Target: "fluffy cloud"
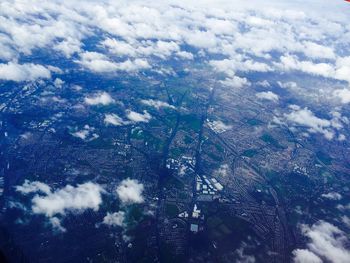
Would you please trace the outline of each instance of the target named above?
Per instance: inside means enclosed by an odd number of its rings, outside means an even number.
[[[260,99],[273,101],[276,102],[279,100],[279,96],[276,94],[270,91],[266,91],[268,92],[261,92],[256,94],[256,97]]]
[[[327,12],[320,7],[325,0],[319,0],[301,4],[297,2],[268,0],[262,5],[256,0],[248,1],[229,0],[211,1],[168,1],[156,2],[134,1],[120,1],[116,2],[91,0],[83,4],[79,1],[49,2],[38,2],[34,0],[24,3],[18,0],[3,0],[0,7],[0,58],[10,61],[24,55],[28,56],[35,50],[45,50],[59,52],[69,60],[74,56],[74,61],[91,72],[104,73],[120,71],[135,72],[146,69],[153,69],[159,73],[159,60],[176,59],[192,59],[196,56],[209,56],[209,64],[230,77],[223,83],[227,85],[231,79],[232,86],[243,86],[237,81],[244,78],[237,76],[232,73],[252,71],[300,70],[306,73],[343,80],[350,82],[350,60],[339,51],[348,48],[347,33],[347,15],[340,3],[327,3]],[[87,43],[89,38],[103,35],[94,43]],[[210,55],[220,55],[213,60]],[[48,77],[47,72],[39,77]],[[279,58],[273,55],[282,54]],[[28,76],[23,79],[33,79]]]
[[[334,50],[330,47],[329,47],[312,42],[308,41],[306,41],[301,44],[303,44],[305,48],[303,50],[304,54],[307,56],[311,58],[318,59],[326,58],[327,59],[335,59],[336,56],[335,55]]]
[[[327,63],[315,63],[311,61],[301,61],[295,56],[287,55],[285,56],[281,56],[280,59],[280,63],[276,63],[274,64],[281,68],[279,69],[286,71],[295,70],[304,72],[310,74],[327,78],[335,77],[335,74],[334,69],[332,65]]]
[[[86,68],[94,72],[99,73],[104,73],[113,72],[117,70],[118,68],[117,64],[109,60],[108,57],[102,54],[95,52],[85,52],[80,55],[80,60],[75,62],[80,64]]]
[[[37,214],[43,214],[49,217],[56,215],[64,215],[68,212],[76,212],[80,213],[88,209],[98,210],[102,200],[101,194],[103,191],[102,187],[96,184],[89,182],[87,183],[81,184],[75,187],[70,185],[68,185],[63,188],[49,193],[45,195],[35,195],[32,200],[32,211]]]
[[[237,76],[231,76],[233,77],[229,77],[222,81],[220,81],[221,84],[227,87],[237,88],[241,88],[245,86],[250,85],[250,83],[246,78],[242,78]]]
[[[222,133],[233,128],[232,127],[231,125],[228,125],[219,120],[211,121],[207,120],[207,123],[210,128],[217,133]]]
[[[90,97],[86,97],[84,100],[86,104],[91,105],[108,105],[113,103],[116,101],[106,92],[102,92],[95,94],[96,95]]]
[[[94,132],[95,130],[95,128],[93,127],[88,126],[90,125],[85,125],[83,129],[81,130],[76,130],[75,132],[71,132],[71,135],[75,137],[79,138],[83,140],[90,141],[98,138],[99,136],[98,134]]]
[[[60,232],[65,232],[68,230],[62,226],[61,221],[59,218],[55,217],[51,217],[49,220],[50,223],[53,229],[54,230]]]
[[[16,186],[16,191],[21,193],[24,195],[28,195],[26,194],[41,192],[45,194],[47,194],[51,193],[51,189],[47,184],[40,182],[36,181],[30,182],[29,180],[25,180],[25,182],[20,186]]]
[[[328,262],[340,263],[344,263],[349,262],[350,252],[346,246],[347,238],[345,233],[335,226],[327,222],[323,221],[318,222],[310,227],[306,225],[301,226],[302,233],[310,240],[307,244],[307,249],[298,249],[293,251],[294,257],[294,262],[316,262],[314,263],[323,262],[324,259]]]
[[[102,202],[102,194],[104,191],[100,185],[90,182],[89,182],[75,186],[67,185],[63,188],[54,190],[46,184],[36,181],[30,183],[27,179],[23,185],[15,187],[17,191],[25,195],[31,194],[35,194],[33,198],[31,199],[32,205],[31,209],[34,214],[42,214],[49,218],[49,221],[53,228],[61,232],[66,232],[65,228],[61,225],[61,221],[57,216],[64,216],[68,213],[81,213],[88,209],[91,209],[95,211],[99,210],[99,208]]]
[[[293,125],[296,125],[308,128],[309,133],[319,133],[323,134],[326,139],[330,140],[334,138],[336,130],[342,129],[342,125],[340,122],[339,118],[335,116],[330,120],[317,117],[312,111],[307,108],[303,108],[303,109],[295,105],[290,106],[291,112],[287,114],[284,114],[284,118]]]
[[[338,99],[340,99],[341,103],[345,104],[350,103],[350,90],[348,89],[342,89],[338,90],[335,90],[333,94],[334,94],[334,96]]]
[[[293,251],[294,261],[296,263],[322,263],[322,260],[316,255],[312,252],[306,249],[297,249]]]
[[[120,117],[116,114],[105,114],[104,123],[108,125],[119,126],[121,126],[127,124],[129,123],[125,121]]]
[[[133,60],[128,59],[122,62],[114,62],[109,59],[106,55],[100,53],[94,52],[85,52],[80,55],[80,60],[75,61],[91,71],[98,73],[107,73],[119,71],[123,71],[132,72],[151,68],[147,60],[138,58]]]
[[[103,222],[102,223],[107,225],[110,226],[123,226],[124,224],[125,216],[125,212],[121,211],[113,213],[109,213],[109,211],[106,216],[103,218]]]
[[[152,117],[145,109],[143,112],[143,114],[129,110],[128,112],[127,110],[127,117],[130,121],[135,122],[146,122],[146,123],[150,121]]]
[[[340,200],[342,199],[342,195],[338,193],[334,192],[330,192],[326,194],[322,194],[322,197],[327,199],[334,200]]]
[[[141,104],[142,103],[148,106],[154,107],[159,110],[159,109],[163,107],[168,108],[172,108],[174,109],[175,107],[165,102],[157,100],[149,99],[147,100],[141,100]]]
[[[128,178],[124,180],[123,180],[116,189],[116,192],[119,198],[122,202],[122,203],[126,204],[143,203],[144,199],[142,195],[144,188],[143,184],[139,183],[138,181],[133,179]]]
[[[30,63],[22,64],[18,64],[13,62],[9,62],[5,64],[0,64],[0,80],[7,80],[19,82],[22,81],[33,81],[39,79],[47,79],[51,78],[51,74],[50,70],[45,67],[41,65]]]

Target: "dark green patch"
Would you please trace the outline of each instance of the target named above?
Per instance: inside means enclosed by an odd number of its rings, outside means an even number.
[[[201,127],[201,119],[197,116],[194,114],[191,114],[187,115],[181,116],[181,119],[185,126],[195,131],[199,131]]]
[[[285,148],[281,145],[280,145],[278,141],[273,137],[269,134],[263,134],[265,135],[261,136],[261,140],[262,140],[267,143],[277,148],[281,149]]]
[[[250,158],[254,156],[258,153],[258,151],[254,149],[247,149],[249,150],[245,150],[242,154],[242,156],[245,156]]]
[[[333,160],[329,155],[323,152],[320,151],[316,153],[317,158],[323,163],[326,165],[330,165],[332,164],[332,160]]]
[[[165,206],[165,212],[167,216],[171,218],[175,217],[179,214],[179,210],[178,208],[175,204],[167,203]]]
[[[249,125],[254,126],[258,126],[263,124],[263,122],[257,119],[248,119],[247,122]]]

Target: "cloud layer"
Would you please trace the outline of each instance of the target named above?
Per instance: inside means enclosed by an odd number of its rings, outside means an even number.
[[[208,64],[227,75],[227,79],[222,83],[234,87],[239,87],[249,84],[248,80],[239,75],[244,72],[295,71],[350,82],[350,54],[344,51],[349,44],[350,33],[347,24],[348,18],[345,4],[321,0],[307,2],[265,0],[263,5],[258,1],[221,0],[217,1],[163,1],[159,2],[133,1],[84,1],[42,1],[30,0],[25,3],[18,0],[6,0],[1,2],[0,10],[0,58],[7,64],[1,64],[2,71],[7,72],[9,67],[15,69],[12,74],[0,74],[1,79],[19,81],[50,77],[49,71],[45,70],[45,66],[35,65],[22,65],[12,62],[24,56],[29,56],[38,50],[48,50],[57,53],[87,70],[97,73],[109,73],[123,71],[131,73],[146,70],[154,70],[158,72],[167,72],[158,61],[175,60],[191,61],[195,58],[206,56]],[[88,48],[84,45],[88,39],[98,36],[96,45]],[[216,55],[220,55],[221,59],[210,59]]]
[[[348,240],[345,233],[335,226],[327,222],[323,221],[318,222],[310,227],[306,225],[302,225],[301,229],[303,233],[309,240],[307,244],[307,249],[298,249],[293,251],[294,257],[294,262],[300,263],[303,262],[318,263],[327,260],[327,262],[340,263],[344,263],[349,262],[350,256],[350,250],[346,246]]]

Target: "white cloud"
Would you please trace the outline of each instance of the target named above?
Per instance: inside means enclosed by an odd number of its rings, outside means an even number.
[[[287,114],[284,114],[284,118],[292,124],[297,125],[308,128],[308,131],[312,133],[319,133],[323,134],[326,139],[330,140],[334,138],[335,134],[335,129],[339,129],[338,125],[339,123],[337,117],[330,120],[317,117],[312,111],[307,108],[303,109],[295,105],[289,106],[293,111]]]
[[[62,226],[61,221],[59,218],[55,217],[51,217],[49,220],[49,221],[52,226],[52,228],[56,231],[61,232],[65,232],[68,230]]]
[[[228,130],[232,129],[232,125],[228,125],[221,121],[222,120],[217,120],[211,121],[207,120],[207,123],[210,128],[217,133],[222,133]]]
[[[80,55],[81,59],[79,61],[75,61],[80,64],[86,68],[94,72],[98,73],[102,73],[115,72],[118,68],[117,64],[109,60],[105,55],[95,52],[85,52],[81,54]]]
[[[145,109],[143,112],[143,114],[129,110],[128,112],[127,110],[127,117],[130,121],[135,122],[146,122],[146,123],[150,121],[152,117],[151,116]]]
[[[142,195],[144,188],[143,184],[139,183],[138,180],[128,178],[121,181],[121,182],[116,189],[116,192],[119,198],[122,202],[122,203],[126,204],[143,203],[144,199]]]
[[[276,94],[270,91],[266,91],[268,92],[261,92],[256,94],[256,97],[260,99],[273,101],[276,102],[279,100],[279,96]]]
[[[250,85],[250,82],[245,78],[241,78],[237,76],[231,76],[233,77],[229,77],[222,81],[220,81],[221,84],[227,87],[238,88],[242,88],[242,87]]]
[[[41,65],[30,63],[22,64],[18,64],[13,62],[9,62],[6,64],[0,63],[0,79],[5,80],[9,80],[18,82],[23,81],[34,81],[38,79],[47,79],[51,78],[51,72],[45,67]]]
[[[312,252],[306,249],[297,249],[293,251],[294,261],[296,263],[322,263],[322,260],[316,255]]]
[[[124,224],[125,216],[125,212],[121,211],[113,213],[109,213],[109,211],[106,216],[103,218],[103,222],[102,223],[107,225],[110,226],[123,226]]]
[[[350,228],[350,218],[347,216],[342,216],[341,219],[344,224],[349,228]]]
[[[325,63],[314,63],[310,61],[299,61],[297,57],[289,55],[285,55],[280,57],[280,63],[275,63],[276,66],[280,67],[280,69],[287,71],[294,70],[301,71],[312,75],[321,76],[327,78],[335,77],[335,73],[334,68],[331,64]]]
[[[84,100],[86,104],[91,105],[108,105],[113,103],[116,101],[106,92],[102,92],[95,94],[96,95],[90,97],[86,97]]]
[[[344,80],[348,82],[350,85],[350,56],[346,57],[338,57],[336,63],[336,70],[335,75],[337,79]]]
[[[334,200],[340,200],[342,199],[342,195],[338,193],[334,192],[330,192],[326,194],[322,194],[322,197],[327,199]]]
[[[51,189],[47,184],[37,181],[30,182],[29,180],[25,180],[23,184],[23,185],[15,187],[17,192],[19,192],[25,195],[32,193],[43,192],[41,193],[47,194],[51,193]]]
[[[65,215],[67,212],[80,213],[88,209],[93,209],[91,210],[97,211],[99,207],[102,202],[102,198],[101,193],[103,192],[103,188],[99,185],[91,182],[86,183],[77,185],[76,187],[68,185],[60,189],[56,190],[44,195],[35,195],[32,200],[32,209],[33,213],[46,215],[48,217],[52,217],[56,215]]]
[[[258,85],[266,88],[271,86],[269,82],[266,80],[262,81],[258,81],[256,84]]]
[[[98,134],[94,132],[95,130],[95,128],[93,127],[88,126],[90,125],[85,125],[83,129],[81,130],[76,130],[75,132],[71,132],[71,135],[75,137],[79,138],[83,140],[90,141],[98,138],[99,136]]]
[[[281,82],[279,81],[277,82],[278,84],[281,88],[290,89],[294,90],[298,88],[298,84],[295,82]]]
[[[100,53],[94,52],[85,52],[80,55],[80,60],[74,61],[93,72],[100,73],[108,73],[112,72],[121,71],[133,72],[145,69],[149,69],[151,67],[147,60],[139,58],[132,60],[128,59],[122,62],[115,62],[113,61],[105,55]]]
[[[125,121],[120,117],[116,114],[105,114],[105,116],[104,120],[105,124],[109,125],[120,126],[128,124],[129,123]]]
[[[147,100],[141,100],[141,103],[145,104],[145,105],[154,107],[159,110],[159,109],[163,107],[168,108],[172,108],[174,109],[175,107],[171,105],[166,102],[161,101],[157,100],[149,99]]]
[[[340,99],[341,103],[346,104],[350,103],[350,90],[348,89],[341,89],[339,90],[335,90],[334,93],[333,93],[336,98]]]
[[[98,184],[90,182],[83,183],[76,186],[67,185],[62,188],[54,190],[48,185],[39,181],[29,182],[27,179],[22,186],[17,186],[16,191],[26,195],[31,194],[35,194],[31,200],[32,204],[31,211],[35,214],[41,214],[46,216],[54,230],[61,232],[66,232],[66,230],[61,223],[61,218],[68,213],[81,213],[88,209],[98,211],[100,206],[102,203],[102,194],[104,191],[102,187]]]
[[[328,59],[335,59],[335,57],[336,57],[333,49],[329,47],[312,42],[308,41],[304,41],[306,42],[303,42],[304,47],[303,50],[304,54],[309,57],[315,59],[325,58]]]
[[[347,16],[341,4],[327,3],[323,0],[314,1],[306,3],[269,0],[262,7],[258,1],[226,0],[185,1],[180,0],[155,2],[135,1],[131,3],[123,0],[117,2],[92,0],[81,5],[79,1],[51,2],[39,2],[30,0],[25,3],[18,0],[3,0],[0,6],[0,57],[8,61],[19,58],[22,54],[29,55],[35,50],[47,50],[49,54],[59,52],[69,60],[78,57],[75,61],[88,70],[98,73],[104,73],[121,71],[134,72],[146,69],[153,69],[160,73],[159,59],[166,60],[170,58],[192,59],[197,54],[218,54],[223,62],[229,64],[225,73],[232,79],[235,72],[253,71],[300,70],[307,73],[350,81],[350,66],[348,57],[344,57],[340,50],[344,50],[348,47],[347,34]],[[88,38],[98,36],[107,36],[98,40],[96,44],[85,45]],[[311,61],[301,61],[298,56],[302,53]],[[276,51],[282,55],[280,62],[272,53]],[[237,83],[237,79],[233,79],[233,86],[242,85]],[[321,7],[327,4],[327,12]],[[215,60],[208,63],[214,65]],[[103,52],[108,50],[108,55]]]
[[[327,262],[340,263],[345,263],[349,262],[350,256],[350,252],[346,246],[347,239],[346,234],[337,227],[327,222],[323,221],[318,222],[310,227],[306,225],[302,225],[301,228],[302,232],[309,240],[307,244],[307,249],[299,249],[293,251],[294,257],[295,262],[323,262],[323,260],[327,260]]]
[[[218,169],[214,171],[214,175],[217,176],[222,177],[220,176],[226,177],[229,173],[230,169],[228,164],[222,164]]]
[[[270,71],[272,70],[269,65],[266,64],[261,62],[254,61],[249,59],[246,59],[242,56],[238,55],[233,59],[213,60],[209,62],[211,66],[213,66],[218,72],[222,72],[228,75],[229,76],[234,76],[236,71],[244,71],[242,72],[250,71],[265,72]]]

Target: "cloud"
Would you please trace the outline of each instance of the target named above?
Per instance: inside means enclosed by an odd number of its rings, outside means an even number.
[[[22,193],[20,194],[26,195],[31,193],[35,193],[40,192],[46,194],[47,194],[51,193],[51,189],[47,184],[37,181],[30,182],[29,180],[25,180],[23,184],[23,185],[15,187],[16,191]]]
[[[242,87],[249,84],[247,79],[236,76],[236,71],[245,72],[253,71],[258,72],[262,72],[273,71],[267,64],[260,62],[254,61],[249,59],[245,59],[241,56],[238,55],[233,59],[213,60],[208,63],[218,72],[223,73],[228,77],[223,81],[221,82],[223,85],[238,88]]]
[[[58,232],[62,232],[63,233],[67,231],[66,228],[63,227],[61,223],[61,220],[59,218],[55,217],[51,217],[49,220],[50,223],[53,229],[54,230]]]
[[[330,120],[317,117],[312,111],[307,108],[303,108],[303,109],[296,105],[290,106],[291,112],[287,114],[284,114],[284,118],[290,123],[294,125],[297,125],[308,128],[308,132],[313,133],[319,133],[323,134],[326,139],[331,140],[334,138],[336,130],[340,130],[342,128],[342,124],[340,122],[339,117],[335,116]]]
[[[310,227],[306,225],[302,225],[301,228],[303,235],[309,239],[308,243],[306,245],[308,249],[298,249],[293,251],[294,259],[295,262],[323,262],[323,260],[336,263],[345,263],[349,262],[350,252],[346,246],[347,239],[346,234],[337,227],[327,222],[323,221],[320,221]]]
[[[350,228],[350,218],[347,216],[342,216],[341,219],[344,224],[349,228]]]
[[[44,195],[35,195],[32,200],[32,209],[33,213],[38,214],[43,214],[48,217],[52,217],[56,215],[65,215],[67,212],[80,213],[88,209],[93,209],[91,210],[97,211],[99,207],[102,202],[102,198],[101,194],[103,190],[101,186],[94,183],[88,182],[86,183],[77,185],[76,187],[69,185],[57,190]]]
[[[279,100],[279,96],[276,94],[270,91],[266,91],[268,92],[261,92],[256,94],[256,97],[260,99],[273,101],[276,102]]]
[[[41,65],[31,63],[19,64],[12,62],[5,63],[7,64],[0,63],[0,79],[4,80],[17,81],[15,82],[28,81],[34,81],[38,79],[49,79],[51,78],[51,74],[50,70],[45,67]]]
[[[149,69],[151,67],[147,60],[138,58],[133,60],[128,59],[122,62],[114,62],[109,59],[106,55],[100,53],[94,52],[85,52],[80,55],[80,60],[76,60],[75,62],[79,63],[79,64],[93,72],[98,73],[109,73],[118,71],[122,71],[133,72],[145,69]]]
[[[174,106],[169,104],[166,102],[161,101],[157,100],[150,99],[146,100],[141,100],[141,104],[142,103],[148,106],[154,107],[159,110],[159,109],[163,107],[168,108],[172,108],[172,109],[176,108]]]
[[[81,54],[80,55],[80,60],[75,62],[80,64],[86,68],[94,72],[98,73],[102,73],[115,72],[118,68],[117,64],[109,60],[108,57],[103,54],[102,54],[95,52],[85,52]]]
[[[122,203],[126,204],[143,203],[144,199],[142,195],[144,188],[143,184],[139,183],[138,180],[128,178],[121,181],[121,182],[116,189],[116,192],[119,198],[122,202]]]
[[[247,245],[247,244],[243,242],[240,247],[239,249],[238,249],[234,252],[237,256],[237,258],[235,262],[240,263],[255,263],[256,261],[255,256],[253,255],[247,255],[245,252]]]
[[[301,71],[305,73],[313,75],[320,76],[327,78],[335,77],[334,67],[330,64],[326,63],[314,63],[310,61],[299,61],[297,57],[289,55],[285,55],[280,57],[280,63],[275,63],[276,66],[285,71],[290,71],[292,70]]]
[[[350,103],[350,90],[348,89],[341,89],[339,90],[335,90],[333,93],[333,94],[336,98],[340,99],[341,103],[346,104]]]
[[[137,42],[129,43],[124,40],[118,40],[114,38],[108,38],[101,42],[101,45],[108,49],[109,53],[123,57],[127,57],[138,58],[154,56],[163,59],[167,59],[172,56],[190,60],[193,59],[193,54],[185,51],[181,51],[180,45],[174,41],[162,41],[164,40],[151,41]]]
[[[127,110],[127,115],[126,115],[129,120],[133,122],[146,122],[146,123],[150,121],[152,117],[151,116],[145,109],[143,112],[143,114],[129,110],[128,112]]]
[[[121,211],[118,212],[113,213],[109,213],[109,211],[106,216],[103,218],[103,222],[102,223],[109,226],[123,226],[124,224],[125,216],[125,212]]]
[[[221,84],[227,87],[238,88],[242,88],[242,87],[250,85],[250,83],[246,78],[242,78],[237,76],[231,76],[233,77],[229,77],[222,81],[220,81]]]
[[[350,56],[346,56],[348,57],[338,57],[336,63],[336,68],[335,75],[337,79],[347,81],[350,85]]]
[[[338,193],[334,192],[330,192],[326,194],[322,194],[322,197],[327,199],[334,200],[340,200],[342,199],[342,195]]]
[[[297,249],[293,251],[294,261],[296,263],[322,263],[322,260],[316,255],[312,252],[306,249]]]
[[[217,133],[222,133],[228,130],[232,129],[232,125],[228,125],[219,120],[211,121],[207,120],[207,123],[210,128]]]
[[[304,48],[303,50],[304,54],[310,58],[317,59],[323,59],[321,58],[330,59],[335,59],[336,57],[333,48],[322,45],[309,41],[305,41],[301,44],[303,44]]]
[[[35,214],[41,214],[47,217],[54,230],[61,232],[65,232],[66,230],[61,224],[61,219],[58,217],[63,217],[68,213],[81,213],[89,209],[97,211],[102,203],[102,194],[104,191],[102,187],[98,184],[90,182],[83,183],[76,186],[67,185],[62,188],[54,190],[48,185],[39,181],[30,182],[26,180],[23,185],[16,187],[16,191],[24,195],[35,194],[31,200],[32,205],[30,210]]]
[[[230,169],[228,164],[222,164],[218,169],[214,171],[214,175],[220,177],[222,176],[225,177],[229,174]]]
[[[108,125],[119,126],[125,125],[129,123],[125,121],[116,114],[105,114],[104,123]]]
[[[82,130],[78,130],[74,132],[71,132],[71,135],[75,137],[79,138],[83,140],[90,141],[98,138],[99,136],[98,134],[94,132],[95,130],[95,128],[93,127],[88,126],[90,125],[85,125],[83,129]]]
[[[96,94],[95,95],[90,97],[86,97],[84,100],[86,104],[91,105],[108,105],[113,103],[116,101],[106,92],[100,92]]]
[[[192,59],[197,56],[204,56],[210,65],[227,75],[227,80],[222,83],[228,86],[243,87],[245,78],[238,76],[242,72],[286,71],[299,70],[308,74],[329,77],[350,82],[350,59],[341,52],[348,47],[347,15],[341,3],[332,3],[321,0],[306,3],[269,0],[262,6],[255,0],[250,1],[226,0],[184,1],[180,0],[155,2],[139,1],[103,1],[91,0],[82,5],[80,1],[48,2],[5,0],[0,3],[0,58],[10,61],[31,55],[34,50],[45,50],[48,54],[63,55],[67,61],[78,63],[84,69],[97,73],[110,73],[122,71],[132,73],[148,69],[157,72],[164,72],[164,61],[175,59]],[[327,5],[327,12],[321,7]]]

